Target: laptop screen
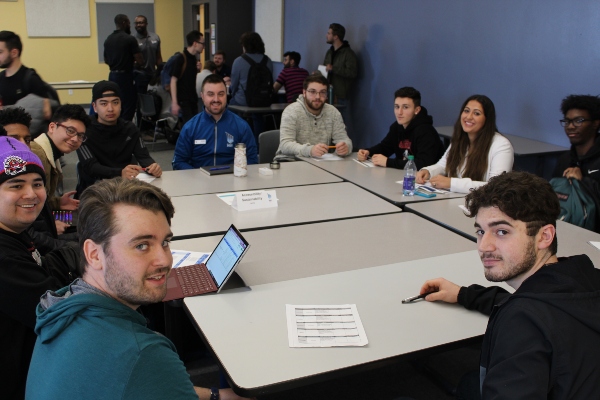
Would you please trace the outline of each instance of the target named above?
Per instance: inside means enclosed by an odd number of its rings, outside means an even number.
[[[216,284],[219,289],[228,277],[238,262],[242,257],[249,245],[232,224],[213,252],[207,261],[206,266],[212,274]]]

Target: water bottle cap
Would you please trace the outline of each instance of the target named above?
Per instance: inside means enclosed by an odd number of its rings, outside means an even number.
[[[414,155],[408,155],[407,158],[409,160],[414,160]]]

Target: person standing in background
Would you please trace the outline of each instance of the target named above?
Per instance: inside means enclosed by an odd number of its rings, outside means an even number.
[[[121,90],[123,109],[121,117],[128,121],[132,120],[135,112],[137,101],[137,94],[133,76],[134,62],[140,67],[144,65],[144,60],[136,39],[131,34],[129,18],[123,14],[117,14],[114,19],[116,30],[108,36],[104,43],[104,61],[109,66],[110,71],[108,80],[117,83]]]
[[[145,62],[141,69],[134,71],[134,75],[137,91],[143,94],[147,93],[147,87],[151,79],[155,75],[157,68],[163,63],[161,52],[161,42],[160,37],[155,33],[147,31],[148,22],[146,17],[142,15],[138,15],[135,19],[135,27],[136,33],[134,36],[138,43],[139,48]]]

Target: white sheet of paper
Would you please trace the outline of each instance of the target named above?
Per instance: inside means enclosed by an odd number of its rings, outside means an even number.
[[[328,75],[328,73],[325,65],[319,65],[318,68],[318,70],[326,79]]]
[[[294,305],[286,304],[286,315],[288,330],[289,347],[331,347],[364,346],[369,343],[355,304],[333,305]]]
[[[593,246],[597,249],[600,250],[600,242],[594,241],[588,241],[589,244]]]
[[[375,167],[375,163],[374,165],[371,160],[360,161],[356,159],[352,159],[361,165],[365,167]]]
[[[171,250],[173,258],[173,268],[195,264],[199,264],[205,261],[209,257],[211,253],[197,252],[192,252],[184,250]]]
[[[138,180],[149,183],[156,179],[157,178],[145,172],[140,172],[136,177]]]
[[[334,153],[326,153],[320,158],[318,158],[312,157],[313,160],[320,161],[336,161],[343,160],[343,158]]]

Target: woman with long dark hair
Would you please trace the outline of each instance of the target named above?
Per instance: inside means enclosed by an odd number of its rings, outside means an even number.
[[[447,189],[453,192],[468,193],[470,189],[482,186],[492,177],[512,170],[514,154],[511,142],[497,131],[494,103],[485,95],[471,95],[463,104],[458,118],[454,126],[454,130],[450,145],[442,157],[436,164],[422,168],[416,175],[416,182],[422,184],[429,181],[433,187]]]

